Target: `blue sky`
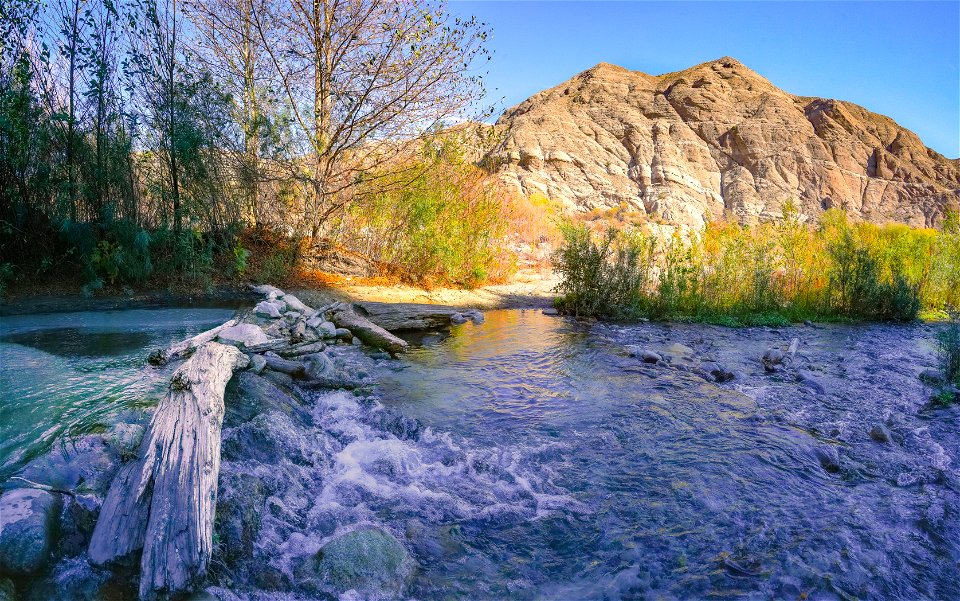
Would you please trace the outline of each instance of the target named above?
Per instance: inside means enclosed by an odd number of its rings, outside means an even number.
[[[917,133],[926,144],[950,158],[960,157],[960,3],[956,0],[937,2],[632,2],[454,1],[448,7],[457,15],[475,15],[490,25],[494,33],[489,46],[494,52],[487,79],[490,100],[504,99],[497,113],[602,61],[653,74],[675,71],[723,56],[733,56],[786,91],[796,94],[848,100],[888,116]]]

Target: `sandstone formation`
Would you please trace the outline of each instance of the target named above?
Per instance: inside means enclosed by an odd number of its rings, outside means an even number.
[[[602,63],[507,110],[496,124],[502,141],[486,158],[508,184],[527,194],[541,193],[576,211],[627,205],[659,222],[700,227],[708,220],[725,216],[746,223],[780,218],[790,198],[805,219],[815,219],[829,207],[844,208],[853,218],[877,222],[897,221],[917,226],[935,226],[960,199],[960,164],[926,147],[916,135],[886,117],[847,102],[790,95],[732,58],[723,58],[679,72],[653,76]]]

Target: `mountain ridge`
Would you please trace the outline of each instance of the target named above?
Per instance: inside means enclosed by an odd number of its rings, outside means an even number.
[[[733,58],[723,57],[678,71],[655,76],[603,62],[504,111],[496,126],[503,141],[487,155],[504,182],[526,194],[542,193],[574,211],[628,205],[656,219],[673,224],[695,227],[724,216],[746,223],[777,219],[791,198],[805,219],[815,219],[830,207],[844,208],[853,218],[879,222],[895,221],[928,228],[941,222],[947,210],[960,206],[960,159],[949,159],[924,145],[918,136],[889,118],[847,101],[789,94]]]

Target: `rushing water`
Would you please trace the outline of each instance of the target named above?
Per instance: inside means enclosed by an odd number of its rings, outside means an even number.
[[[302,407],[240,417],[238,392],[230,389],[224,430],[217,537],[220,553],[212,568],[209,591],[226,600],[379,599],[456,600],[811,599],[960,600],[960,509],[956,460],[960,451],[960,411],[925,407],[929,393],[916,374],[933,364],[933,330],[926,326],[844,326],[738,330],[691,325],[604,325],[544,316],[539,311],[492,311],[485,322],[419,338],[410,353],[398,360],[369,359],[350,346],[329,349],[336,364],[373,382],[368,392],[305,392]],[[160,372],[143,375],[143,348],[224,319],[225,314],[170,313],[166,329],[162,312],[151,312],[149,321],[132,314],[76,343],[46,332],[73,322],[61,317],[28,335],[5,321],[3,346],[3,448],[8,466],[34,444],[75,423],[96,420],[129,402],[156,394]],[[350,592],[309,574],[308,559],[345,532],[371,526],[393,534],[409,555],[399,582],[381,578],[373,588]],[[661,350],[678,341],[695,350],[692,361],[716,360],[738,376],[731,382],[717,385],[689,370],[644,364],[624,351],[628,344]],[[766,347],[800,339],[793,370],[766,375],[758,360]],[[81,559],[63,561],[52,576],[55,591],[78,579],[101,579]],[[880,424],[891,434],[887,443],[872,440],[869,431]],[[29,377],[9,359],[51,376]],[[825,469],[822,456],[836,457],[839,468]]]
[[[0,482],[11,474],[27,460],[49,448],[53,443],[109,422],[111,416],[126,408],[153,405],[159,397],[169,370],[146,369],[146,349],[163,345],[223,322],[232,315],[232,310],[210,308],[111,311],[10,316],[0,318]]]

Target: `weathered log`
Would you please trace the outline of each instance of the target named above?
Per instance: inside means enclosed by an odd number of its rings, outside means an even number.
[[[200,346],[215,339],[224,329],[235,326],[239,323],[239,319],[231,319],[223,324],[187,339],[171,345],[165,349],[157,349],[151,353],[148,359],[149,363],[160,366],[165,364],[174,359],[187,356]]]
[[[404,331],[420,331],[447,328],[451,325],[451,317],[460,312],[457,308],[436,305],[405,303],[362,302],[353,304],[355,312],[367,318],[372,322],[391,332]]]
[[[276,350],[277,354],[285,358],[295,357],[324,351],[327,345],[321,341],[310,341],[291,346],[287,348]]]
[[[157,408],[138,451],[138,459],[122,468],[112,483],[99,515],[89,548],[90,562],[100,566],[124,561],[141,549],[140,599],[150,599],[158,594],[185,591],[197,585],[204,576],[211,557],[213,526],[220,461],[221,430],[224,413],[224,390],[234,371],[246,366],[248,358],[235,347],[208,341],[173,374],[168,392]]]
[[[317,375],[296,384],[305,389],[343,389],[352,390],[358,388],[363,385],[362,381],[332,376]]]
[[[267,368],[280,372],[288,374],[295,377],[303,377],[305,370],[305,366],[300,362],[283,359],[279,357],[268,355],[264,355]]]
[[[287,349],[291,347],[290,341],[282,338],[278,338],[267,342],[244,346],[244,350],[251,353],[261,353],[269,351],[279,351]]]
[[[357,314],[349,305],[341,303],[332,310],[331,320],[337,327],[349,329],[355,336],[368,345],[381,348],[391,353],[398,353],[404,351],[408,348],[408,343],[375,324],[365,317]]]

